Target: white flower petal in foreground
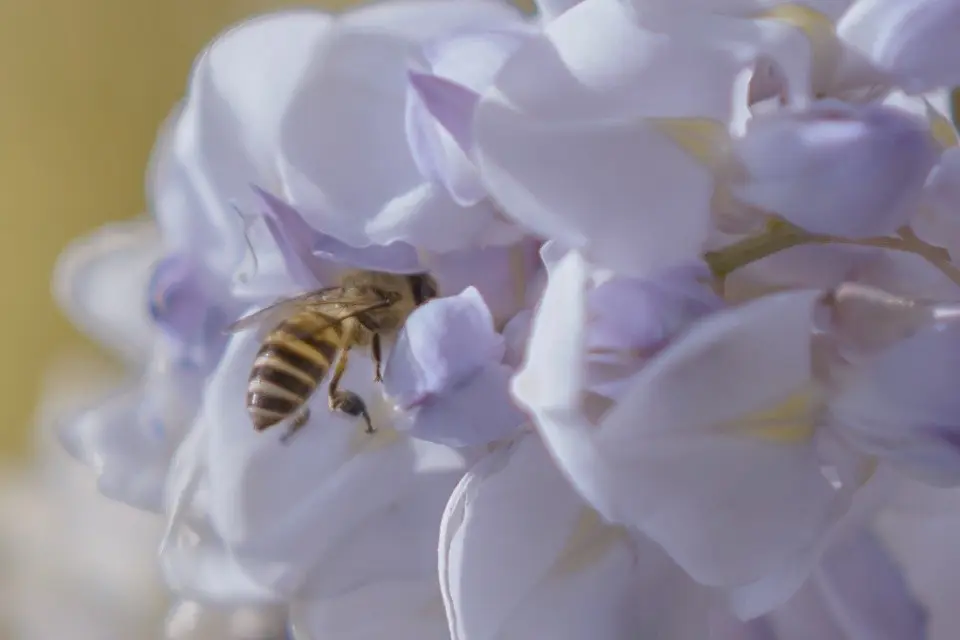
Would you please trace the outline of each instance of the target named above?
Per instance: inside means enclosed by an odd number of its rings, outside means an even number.
[[[634,541],[625,529],[607,524],[571,489],[535,434],[526,437],[486,456],[469,471],[453,494],[445,512],[440,539],[440,580],[453,640],[520,640],[531,638],[625,640],[643,637],[700,640],[706,637],[708,591],[696,585],[650,541]]]
[[[746,173],[745,182],[734,187],[734,194],[749,204],[782,217],[808,231],[850,237],[878,236],[892,233],[917,213],[924,184],[939,155],[925,122],[903,111],[882,105],[854,106],[831,100],[818,103],[803,111],[780,112],[751,119],[746,135],[735,143],[734,152]]]
[[[829,550],[804,586],[783,606],[764,617],[745,622],[724,614],[715,618],[710,640],[899,640],[913,640],[927,638],[927,616],[924,609],[911,593],[899,567],[874,535],[864,529],[848,535]]]
[[[695,259],[710,230],[709,214],[714,190],[713,161],[726,140],[726,129],[734,115],[734,97],[743,91],[738,79],[763,52],[791,43],[804,48],[807,42],[789,27],[773,21],[718,19],[708,23],[692,15],[690,21],[668,15],[648,26],[629,6],[615,0],[586,0],[547,24],[543,34],[533,39],[509,59],[477,107],[473,131],[475,155],[485,186],[507,215],[543,235],[584,251],[591,259],[625,275],[642,276],[654,270]]]
[[[859,490],[878,461],[898,465],[916,475],[933,474],[952,482],[960,462],[951,443],[957,418],[952,410],[951,395],[934,386],[927,395],[915,385],[896,389],[883,382],[896,368],[893,360],[883,358],[867,366],[863,358],[915,331],[930,310],[907,307],[905,314],[855,298],[836,307],[833,326],[845,366],[829,360],[829,379],[857,380],[876,394],[891,393],[902,413],[873,440],[867,407],[843,385],[824,384],[820,348],[814,360],[813,319],[823,294],[816,291],[796,291],[766,297],[738,308],[711,315],[649,360],[612,405],[582,395],[592,384],[585,345],[588,333],[585,300],[591,274],[581,257],[573,252],[556,266],[534,325],[526,366],[514,381],[515,396],[534,413],[539,431],[580,492],[611,521],[632,525],[659,542],[698,582],[732,589],[740,615],[756,615],[782,603],[803,583],[839,518],[848,515],[853,495],[871,496]],[[940,349],[947,349],[951,340],[933,328]],[[871,365],[883,373],[871,377]],[[856,441],[859,432],[869,445]]]
[[[204,594],[228,602],[282,601],[292,604],[292,620],[308,638],[379,637],[387,627],[415,623],[387,617],[381,619],[351,618],[366,603],[386,599],[381,605],[401,616],[412,616],[438,598],[435,580],[435,539],[444,502],[463,471],[463,457],[444,446],[411,440],[391,429],[391,409],[374,399],[372,363],[364,355],[354,354],[342,385],[366,397],[379,434],[369,436],[357,422],[328,411],[325,394],[319,392],[311,402],[312,420],[285,446],[279,442],[280,431],[254,432],[244,405],[247,377],[261,338],[255,333],[236,336],[208,387],[202,412],[170,475],[168,487],[172,528],[162,555],[168,578],[183,593]],[[366,635],[349,635],[354,624],[377,624]],[[410,629],[443,626],[442,615]],[[409,606],[411,588],[423,595],[418,607]],[[191,540],[190,530],[199,520],[203,535]]]
[[[842,38],[861,51],[881,69],[895,78],[899,86],[915,94],[960,84],[960,71],[954,61],[960,57],[960,4],[955,0],[859,0],[839,23],[838,30]]]
[[[955,542],[960,532],[960,491],[930,488],[912,482],[903,487],[895,502],[878,516],[877,530],[882,540],[887,544],[906,576],[908,583],[928,613],[928,635],[922,637],[926,640],[952,640],[960,623],[960,612],[956,606],[960,585],[960,573],[951,569],[960,563],[960,551]]]
[[[62,254],[55,268],[53,279],[54,295],[59,305],[75,324],[94,339],[116,351],[131,363],[138,365],[150,358],[151,334],[147,303],[147,285],[151,277],[154,263],[162,256],[161,238],[155,225],[146,219],[106,226],[72,243]]]

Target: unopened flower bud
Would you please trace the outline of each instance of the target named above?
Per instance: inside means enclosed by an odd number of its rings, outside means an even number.
[[[756,118],[735,146],[734,152],[745,170],[745,180],[732,188],[734,195],[745,202],[782,217],[810,232],[850,237],[866,237],[891,233],[906,223],[915,212],[926,179],[937,158],[936,149],[922,121],[902,111],[881,105],[854,106],[833,101],[822,101],[803,111],[787,111]]]

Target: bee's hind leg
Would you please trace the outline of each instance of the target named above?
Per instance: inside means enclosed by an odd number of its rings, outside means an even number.
[[[344,349],[340,354],[334,373],[328,388],[328,399],[330,410],[337,411],[353,417],[362,417],[366,424],[366,432],[371,434],[376,432],[364,401],[359,395],[351,391],[339,389],[339,383],[346,369],[348,360],[348,350]]]
[[[374,333],[372,339],[372,352],[375,369],[374,381],[379,383],[383,382],[381,371],[382,367],[382,352],[381,337],[379,333]]]
[[[365,433],[372,434],[377,430],[373,427],[372,422],[364,401],[358,394],[350,391],[337,391],[336,394],[331,396],[330,401],[331,409],[341,412],[353,417],[362,417],[366,425]]]
[[[305,426],[309,420],[310,414],[310,409],[305,404],[294,416],[292,421],[284,434],[280,438],[280,442],[283,444],[288,444],[289,440]]]

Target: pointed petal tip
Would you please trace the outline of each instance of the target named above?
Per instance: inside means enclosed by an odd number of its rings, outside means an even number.
[[[427,110],[453,138],[464,153],[469,153],[473,146],[472,121],[480,96],[472,90],[458,83],[436,75],[409,69],[408,76],[410,84],[422,101]]]

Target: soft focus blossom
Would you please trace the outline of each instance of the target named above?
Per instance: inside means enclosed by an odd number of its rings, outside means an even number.
[[[910,2],[899,2],[895,0],[859,0],[845,16],[839,26],[842,37],[864,53],[874,64],[893,77],[899,86],[911,92],[922,92],[960,84],[960,73],[950,61],[960,55],[960,45],[956,36],[960,28],[960,4],[953,0],[914,0]]]
[[[277,633],[308,639],[506,640],[511,638],[713,640],[918,640],[949,626],[951,584],[930,578],[923,523],[896,521],[902,491],[952,491],[960,482],[960,407],[952,386],[960,371],[960,198],[956,132],[941,103],[946,63],[931,56],[948,25],[929,22],[948,2],[914,3],[916,14],[871,0],[543,1],[534,19],[497,0],[389,0],[336,15],[302,9],[265,15],[227,29],[198,57],[184,99],[161,130],[147,180],[153,220],[109,227],[68,248],[57,271],[58,298],[77,325],[126,357],[130,382],[65,426],[61,437],[72,453],[95,468],[102,493],[166,517],[159,566],[177,601],[166,619],[170,638]],[[282,314],[231,332],[232,321],[292,295],[334,286],[353,269],[433,276],[438,294],[414,310],[387,343],[381,383],[367,349],[352,349],[341,386],[364,399],[377,432],[328,406],[325,380],[308,402],[309,418],[288,442],[281,427],[256,432],[245,405],[253,359]],[[957,505],[935,500],[941,517]]]
[[[88,640],[129,637],[155,637],[160,629],[166,599],[153,557],[162,530],[160,521],[101,498],[89,473],[57,448],[50,428],[116,382],[116,373],[97,359],[84,355],[65,356],[54,364],[47,377],[36,421],[36,458],[28,467],[4,467],[0,483],[0,563],[3,567],[0,583],[0,636],[14,640],[54,640],[66,637]]]
[[[840,522],[864,510],[883,481],[884,464],[938,484],[956,484],[959,459],[951,443],[956,408],[953,394],[942,386],[903,384],[923,359],[936,380],[949,381],[955,360],[955,328],[940,329],[932,312],[920,306],[898,307],[899,302],[838,293],[828,323],[815,326],[822,294],[813,290],[779,294],[709,317],[644,363],[620,373],[633,379],[613,404],[586,396],[596,379],[589,353],[590,317],[586,295],[595,276],[575,251],[555,265],[535,323],[526,366],[513,383],[516,395],[532,412],[555,457],[584,496],[610,520],[635,526],[655,539],[699,582],[733,589],[734,604],[746,616],[780,604],[798,588]],[[815,328],[835,337],[813,339]],[[931,348],[941,355],[934,364]]]

